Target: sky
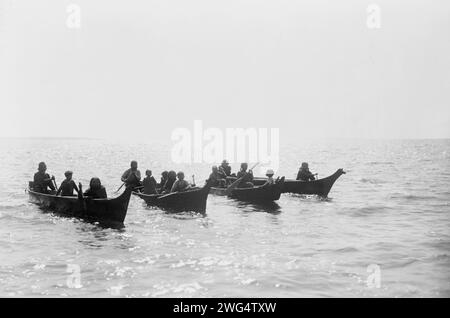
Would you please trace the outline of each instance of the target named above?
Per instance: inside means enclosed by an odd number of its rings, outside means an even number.
[[[450,0],[371,1],[351,0],[338,1],[236,0],[166,0],[94,1],[80,0],[64,1],[0,0],[0,137],[76,137],[161,140],[170,140],[173,131],[181,126],[192,130],[194,120],[201,120],[204,127],[231,128],[279,128],[281,140],[295,140],[300,137],[323,138],[450,138]],[[368,8],[373,2],[379,10],[376,28],[367,26],[374,13]],[[79,7],[79,28],[69,23],[75,17],[71,3]]]

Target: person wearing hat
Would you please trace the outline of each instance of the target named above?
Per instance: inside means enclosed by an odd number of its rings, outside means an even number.
[[[64,175],[65,175],[66,179],[62,181],[62,182],[56,194],[57,195],[61,194],[61,196],[73,196],[74,194],[74,189],[78,195],[79,191],[79,190],[76,184],[72,179],[73,173],[72,171],[66,171]]]
[[[55,187],[53,183],[54,179],[55,180],[54,176],[50,176],[47,172],[46,174],[47,167],[45,163],[46,162],[40,162],[38,166],[38,172],[34,173],[33,190],[40,193],[49,193],[51,192],[47,189],[49,188],[53,191],[55,191]]]
[[[143,180],[143,193],[146,194],[155,194],[157,193],[156,188],[157,183],[155,179],[152,175],[152,171],[150,170],[146,170],[146,176]]]
[[[219,168],[219,173],[223,174],[225,178],[231,175],[231,168],[227,160],[223,160]]]
[[[126,186],[140,186],[141,174],[139,170],[137,169],[138,165],[137,161],[133,160],[130,164],[130,168],[126,170],[123,174],[121,178],[121,181],[125,183]]]
[[[314,174],[311,173],[308,166],[308,163],[304,162],[303,162],[298,172],[296,180],[305,181],[311,181],[315,180]]]
[[[179,179],[175,181],[170,191],[171,193],[174,192],[180,192],[188,190],[190,187],[189,183],[185,180],[184,181],[185,176],[183,172],[181,171],[177,173],[177,178]]]
[[[268,178],[265,184],[266,185],[271,185],[275,184],[275,181],[273,177],[274,175],[274,171],[272,169],[268,169],[266,173],[267,178]]]

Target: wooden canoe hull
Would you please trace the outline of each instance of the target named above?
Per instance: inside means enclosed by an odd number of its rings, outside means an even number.
[[[282,192],[283,184],[283,180],[278,183],[273,185],[267,186],[256,186],[252,188],[238,188],[234,189],[229,196],[230,198],[242,201],[254,203],[264,203],[271,202],[279,200]],[[226,188],[211,188],[210,193],[218,195],[226,195]]]
[[[327,197],[331,189],[335,182],[341,175],[346,173],[342,169],[338,169],[334,174],[324,178],[312,181],[301,181],[289,179],[285,180],[282,190],[282,193],[291,193],[309,195],[316,195],[324,197]],[[254,184],[257,185],[263,184],[266,180],[265,178],[254,178]]]
[[[27,191],[29,194],[30,202],[37,204],[42,208],[59,214],[95,221],[110,223],[123,223],[125,219],[132,190],[131,188],[127,188],[119,197],[104,199],[94,199],[88,198],[80,199],[77,197],[56,196],[51,194],[45,194],[36,192],[29,189]]]
[[[207,199],[210,187],[206,186],[199,189],[191,190],[183,192],[177,192],[166,195],[157,194],[149,195],[144,194],[136,192],[132,193],[145,201],[149,206],[155,206],[163,208],[168,211],[175,212],[191,212],[205,213],[207,205]]]

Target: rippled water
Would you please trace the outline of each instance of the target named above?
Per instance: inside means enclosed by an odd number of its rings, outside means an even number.
[[[209,165],[167,166],[169,155],[165,144],[129,144],[96,140],[30,139],[0,139],[0,296],[68,296],[231,297],[236,296],[259,297],[361,296],[414,297],[450,297],[450,218],[449,213],[450,191],[450,140],[392,141],[304,141],[295,146],[282,145],[280,174],[293,178],[299,162],[308,160],[313,171],[324,177],[342,166],[348,173],[336,181],[327,201],[311,196],[285,195],[273,206],[246,205],[221,197],[209,196],[206,216],[187,214],[168,214],[158,209],[146,207],[140,199],[132,196],[124,229],[110,229],[72,219],[45,213],[29,202],[24,189],[34,172],[39,161],[46,161],[50,172],[61,182],[65,169],[74,170],[74,179],[87,185],[89,178],[95,175],[101,178],[111,196],[120,184],[120,175],[128,166],[131,159],[138,159],[141,171],[151,167],[155,174],[167,168],[182,169],[189,175],[195,173],[197,183],[208,175]],[[368,268],[372,263],[380,266],[380,288],[367,286]],[[72,285],[78,267],[80,271],[80,281]]]

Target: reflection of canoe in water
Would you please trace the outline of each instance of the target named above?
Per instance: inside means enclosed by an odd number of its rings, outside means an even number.
[[[206,206],[208,194],[211,186],[207,183],[204,187],[190,190],[182,192],[176,192],[164,195],[158,194],[147,195],[142,193],[136,192],[132,193],[145,201],[148,205],[161,207],[170,211],[177,212],[191,211],[195,212],[204,213],[206,210]]]
[[[30,201],[37,204],[41,207],[60,214],[90,220],[102,222],[123,223],[125,219],[132,190],[131,188],[127,188],[119,197],[104,199],[80,198],[76,196],[71,197],[65,196],[58,196],[51,194],[45,194],[36,192],[30,189],[27,190],[30,197]]]
[[[237,188],[233,189],[229,197],[238,200],[247,202],[258,203],[266,203],[278,200],[281,194],[284,181],[284,176],[278,183],[271,185],[261,186],[257,186],[250,188]],[[211,188],[211,193],[218,195],[226,195],[226,188]]]
[[[343,169],[338,169],[334,174],[324,178],[312,181],[305,181],[291,180],[289,179],[285,180],[282,191],[284,193],[291,193],[311,195],[317,195],[325,197],[327,196],[336,180],[344,173]],[[261,178],[255,178],[254,182],[256,185],[265,182],[265,179]]]

